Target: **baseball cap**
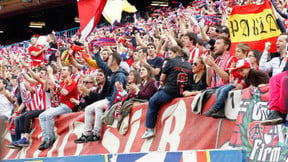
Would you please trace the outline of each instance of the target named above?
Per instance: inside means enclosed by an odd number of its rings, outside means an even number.
[[[227,26],[221,26],[215,30],[217,31],[215,32],[219,33],[223,33],[223,32],[227,34],[229,34],[229,30]]]
[[[235,68],[233,70],[232,68],[232,73],[240,69],[245,68],[251,68],[251,64],[246,60],[242,59],[243,60],[239,60],[237,63]]]

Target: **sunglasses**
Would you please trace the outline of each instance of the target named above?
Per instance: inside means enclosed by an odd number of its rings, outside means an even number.
[[[248,55],[248,58],[256,57],[254,55]]]
[[[95,82],[83,81],[83,84],[93,83]]]
[[[198,64],[196,62],[191,65],[197,66]]]

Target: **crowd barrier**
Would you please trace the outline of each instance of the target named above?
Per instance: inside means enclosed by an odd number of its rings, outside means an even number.
[[[141,137],[145,131],[145,120],[147,109],[147,103],[135,104],[130,115],[130,125],[127,133],[124,137],[118,133],[115,122],[112,126],[104,126],[101,142],[97,142],[81,144],[76,144],[72,141],[81,136],[84,126],[84,112],[79,112],[62,115],[56,119],[55,131],[57,132],[57,139],[52,148],[44,151],[36,150],[41,143],[42,134],[38,119],[35,122],[35,126],[32,131],[31,146],[18,150],[3,149],[3,159],[19,159],[45,157],[56,157],[85,155],[102,154],[127,153],[152,152],[155,151],[177,151],[207,149],[225,149],[240,148],[246,150],[246,157],[247,161],[286,161],[288,152],[287,133],[283,130],[287,129],[284,125],[270,126],[262,126],[259,121],[265,119],[269,113],[268,106],[268,86],[259,88],[249,88],[242,91],[237,91],[230,93],[227,101],[226,112],[226,116],[231,119],[235,118],[236,120],[218,119],[208,118],[203,115],[194,114],[192,109],[193,97],[181,98],[177,98],[163,106],[160,110],[156,126],[156,135],[154,138],[147,140],[142,139]],[[202,113],[211,108],[215,101],[214,94],[205,104]],[[10,134],[6,130],[4,142],[4,145],[10,143]],[[242,96],[241,102],[236,99],[238,95]]]
[[[64,162],[62,161],[69,162],[86,162],[90,161],[101,162],[145,162],[149,161],[154,162],[231,162],[231,159],[233,159],[233,162],[241,162],[245,161],[245,152],[242,150],[203,150],[198,151],[194,151],[174,152],[153,152],[145,153],[123,154],[107,154],[101,155],[79,156],[60,157],[48,158],[41,158],[25,159],[25,161],[34,162]],[[2,162],[21,162],[24,160],[5,160]]]

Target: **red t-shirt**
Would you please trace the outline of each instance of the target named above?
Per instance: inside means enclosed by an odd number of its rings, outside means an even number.
[[[129,66],[130,68],[134,62],[131,56],[130,58],[126,60],[126,61]]]
[[[45,47],[41,45],[37,45],[35,46],[30,46],[28,49],[28,51],[31,57],[32,61],[32,66],[36,68],[40,67],[43,63],[44,65],[44,56],[43,51],[40,55],[36,56],[31,55],[31,53],[32,51],[37,52],[41,51],[41,50]]]
[[[70,99],[73,98],[78,99],[78,90],[76,82],[72,79],[69,81],[62,81],[60,84],[60,92],[62,89],[66,89],[69,92],[68,95],[65,96],[60,93],[59,97],[60,103],[66,104],[68,106],[73,110],[74,108],[74,104],[70,102]]]

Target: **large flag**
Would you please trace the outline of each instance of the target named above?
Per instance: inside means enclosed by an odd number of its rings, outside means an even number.
[[[272,46],[270,52],[276,52],[276,41],[281,32],[276,22],[275,16],[273,14],[271,7],[271,2],[267,0],[264,0],[264,3],[260,5],[252,4],[247,5],[243,6],[236,6],[234,7],[228,20],[228,25],[230,33],[230,36],[232,44],[230,52],[234,54],[235,48],[237,44],[242,43],[246,43],[250,45],[250,49],[257,49],[263,51],[265,46],[265,42],[271,42]]]
[[[81,39],[87,39],[87,38],[94,29],[96,26],[100,18],[101,18],[102,12],[106,4],[107,0],[78,0],[78,10],[80,22]]]
[[[121,21],[122,11],[128,12],[129,13],[133,13],[137,12],[137,11],[136,7],[132,5],[126,0],[108,0],[105,7],[103,11],[103,15],[107,21],[111,24],[112,24],[116,21],[119,22]]]

